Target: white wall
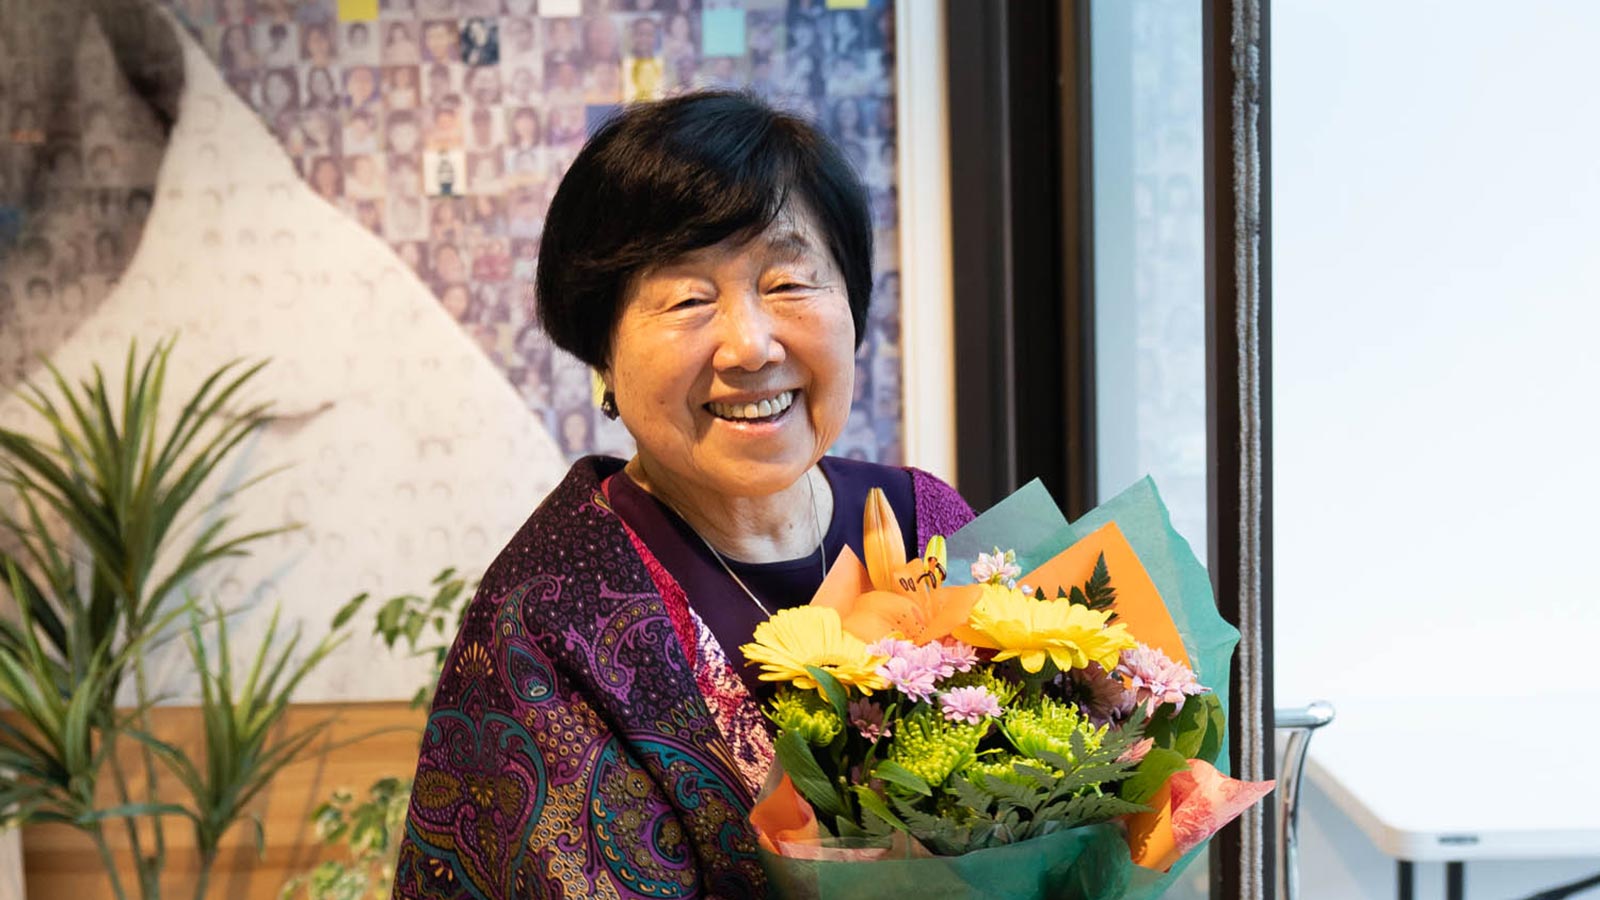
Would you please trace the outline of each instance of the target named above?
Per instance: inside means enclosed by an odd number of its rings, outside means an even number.
[[[1590,661],[1600,628],[1600,587],[1590,562],[1600,492],[1597,335],[1600,331],[1600,230],[1599,99],[1600,4],[1547,0],[1520,4],[1296,0],[1272,6],[1272,58],[1276,692],[1279,704],[1400,693],[1505,697],[1532,690],[1596,697]],[[1392,896],[1393,868],[1314,788],[1304,798],[1303,898]],[[1595,871],[1600,860],[1468,866],[1468,897],[1522,896]],[[1485,727],[1518,727],[1508,707],[1489,701],[1485,714],[1508,713]],[[1419,896],[1441,889],[1436,866],[1423,870]],[[1504,640],[1483,641],[1486,624]]]

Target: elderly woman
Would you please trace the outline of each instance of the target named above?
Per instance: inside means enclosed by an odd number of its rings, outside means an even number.
[[[844,546],[861,553],[863,507],[870,488],[884,489],[911,545],[960,526],[972,513],[951,488],[924,472],[824,456],[847,421],[872,281],[871,225],[864,192],[840,152],[809,124],[736,94],[695,94],[631,108],[600,129],[576,158],[550,205],[537,271],[538,316],[552,341],[595,369],[604,385],[603,413],[619,417],[638,445],[630,461],[592,456],[579,461],[489,568],[450,653],[425,735],[397,878],[399,897],[756,897],[766,891],[747,814],[773,762],[771,740],[757,705],[766,692],[738,652],[770,611],[807,602]]]

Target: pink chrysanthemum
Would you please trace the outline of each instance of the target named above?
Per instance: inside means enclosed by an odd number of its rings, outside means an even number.
[[[957,721],[972,725],[978,724],[988,717],[1000,716],[1001,709],[998,699],[983,686],[970,686],[952,689],[940,696],[940,703],[944,717],[950,721]]]
[[[882,708],[865,697],[850,701],[847,711],[851,723],[864,738],[871,742],[891,736],[890,728],[884,723],[884,712]]]
[[[888,660],[877,669],[877,673],[888,681],[891,687],[918,701],[929,702],[936,690],[937,682],[954,674],[954,666],[946,662],[941,645],[934,643],[918,646],[904,640],[885,638],[869,646],[869,652],[889,656]]]
[[[1094,726],[1106,725],[1124,719],[1136,706],[1135,695],[1126,688],[1121,679],[1108,674],[1096,663],[1090,663],[1086,668],[1070,670],[1068,677],[1074,701]]]
[[[1129,686],[1135,697],[1135,701],[1144,705],[1149,713],[1162,703],[1171,703],[1180,710],[1186,697],[1202,693],[1210,690],[1198,683],[1193,672],[1186,666],[1170,659],[1160,650],[1142,644],[1135,648],[1123,651],[1116,673],[1129,679]]]
[[[946,643],[940,644],[943,662],[944,666],[948,667],[951,675],[958,671],[964,673],[969,671],[980,661],[976,648],[957,639],[949,638]]]
[[[1009,588],[1015,586],[1015,579],[1021,575],[1021,568],[1016,562],[1015,552],[1011,550],[1003,551],[996,547],[993,554],[979,553],[977,559],[970,567],[972,581],[979,584],[986,583],[999,584]]]

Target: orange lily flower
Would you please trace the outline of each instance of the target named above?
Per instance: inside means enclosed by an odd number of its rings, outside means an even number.
[[[944,587],[945,557],[943,537],[931,539],[925,557],[909,559],[895,513],[880,488],[870,490],[864,513],[864,565],[847,546],[840,554],[811,603],[837,609],[847,632],[869,643],[893,634],[919,645],[943,638],[965,622],[982,592],[979,585]]]

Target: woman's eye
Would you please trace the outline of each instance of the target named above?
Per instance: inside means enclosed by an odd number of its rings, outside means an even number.
[[[708,302],[705,298],[693,297],[682,298],[668,307],[672,310],[685,310],[690,309]]]

